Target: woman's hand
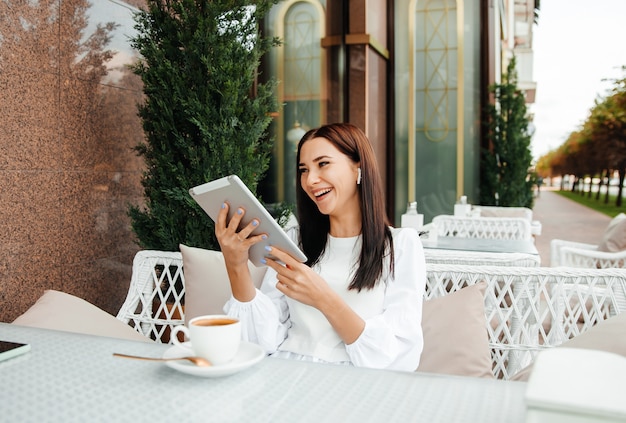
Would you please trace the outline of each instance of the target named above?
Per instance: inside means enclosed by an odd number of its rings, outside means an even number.
[[[215,233],[225,259],[232,264],[247,264],[248,258],[248,251],[251,246],[259,242],[267,236],[265,234],[249,236],[259,223],[258,219],[254,219],[247,225],[239,231],[237,230],[245,213],[244,208],[238,208],[229,222],[226,222],[230,206],[228,203],[224,203],[215,224]]]
[[[277,272],[277,289],[289,297],[297,301],[316,308],[323,312],[323,309],[328,299],[336,295],[323,278],[305,264],[301,263],[285,252],[276,247],[271,247],[271,254],[284,265],[270,258],[266,258],[266,264]]]
[[[327,284],[325,280],[308,266],[299,262],[288,254],[275,247],[271,247],[271,254],[278,260],[284,263],[284,265],[270,258],[265,259],[268,266],[277,271],[277,289],[292,299],[315,308],[321,312],[346,344],[350,344],[357,340],[365,326],[364,320]]]
[[[246,302],[253,299],[256,293],[248,267],[248,253],[251,246],[266,238],[267,234],[251,235],[252,231],[258,226],[259,222],[256,218],[238,232],[238,228],[245,213],[244,208],[238,208],[228,223],[227,221],[228,213],[230,206],[228,203],[224,203],[215,223],[215,233],[224,257],[233,295],[239,301]]]

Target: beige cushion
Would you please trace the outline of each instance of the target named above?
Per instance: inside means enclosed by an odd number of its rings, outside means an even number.
[[[611,252],[616,252],[626,250],[626,214],[621,213],[612,219],[607,228],[600,243],[598,245],[598,251]]]
[[[14,324],[25,326],[57,330],[138,341],[151,342],[151,340],[137,332],[129,326],[103,310],[80,298],[69,294],[53,290],[46,290],[36,303],[23,314],[13,321]]]
[[[186,246],[182,244],[179,247],[182,255],[185,280],[185,321],[187,322],[194,317],[206,314],[223,314],[223,307],[232,294],[222,252]],[[248,263],[255,286],[260,287],[266,267],[257,268],[250,262]]]
[[[589,349],[605,351],[621,355],[626,357],[626,313],[621,313],[597,324],[585,332],[565,342],[558,347]],[[532,364],[513,376],[511,380],[516,380],[527,381],[532,371]]]
[[[484,293],[487,283],[481,282],[442,297],[429,300],[424,303],[422,323],[424,335],[424,346],[418,371],[436,373],[493,378],[492,368],[491,353],[489,345],[484,306]]]
[[[532,219],[532,210],[527,208],[521,207],[512,207],[490,206],[476,206],[480,208],[480,213],[481,217],[516,217],[525,218],[531,221]]]

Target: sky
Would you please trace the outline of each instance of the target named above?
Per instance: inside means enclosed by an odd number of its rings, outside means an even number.
[[[533,76],[537,86],[535,102],[529,109],[534,115],[535,132],[532,139],[531,148],[535,159],[559,147],[573,132],[578,130],[587,118],[595,100],[600,96],[604,97],[613,84],[603,79],[614,79],[626,76],[621,69],[626,63],[626,0],[542,0],[540,6],[538,24],[533,27],[533,49],[534,53]]]

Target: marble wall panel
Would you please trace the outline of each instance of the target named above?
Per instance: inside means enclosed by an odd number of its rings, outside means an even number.
[[[47,257],[48,253],[56,249],[61,229],[61,202],[59,196],[60,187],[58,173],[43,171],[39,172],[27,171],[0,171],[3,183],[2,188],[2,201],[0,205],[0,245],[12,254],[24,256],[26,262],[29,256]]]
[[[97,25],[104,26],[113,22],[116,26],[109,31],[110,41],[107,46],[107,50],[109,50],[113,53],[113,57],[106,63],[107,75],[103,77],[100,83],[104,85],[115,87],[127,88],[127,81],[125,80],[130,72],[127,65],[136,61],[137,54],[132,48],[129,43],[129,39],[137,33],[134,27],[133,13],[139,11],[136,5],[129,4],[130,2],[117,2],[113,3],[105,0],[92,1],[91,5],[87,12],[89,16],[89,25],[87,29],[87,33],[92,32]]]
[[[49,170],[57,169],[61,146],[58,120],[59,90],[58,77],[54,74],[38,72],[31,70],[23,70],[13,67],[9,67],[0,72],[0,84],[4,87],[0,104],[0,169],[8,170],[12,169]]]
[[[124,195],[124,187],[120,187],[123,178],[117,179],[117,174],[105,172],[67,172],[64,176],[61,198],[62,232],[59,241],[68,250],[74,250],[72,256],[67,259],[67,263],[75,263],[91,261],[106,257],[114,257],[132,250],[135,245],[134,238],[130,232],[130,220],[126,214],[128,203],[137,201],[138,197]],[[135,185],[131,179],[139,179],[131,174],[126,178],[129,183]],[[81,245],[90,245],[88,249],[82,248]]]
[[[125,67],[135,59],[126,36],[133,32],[132,13],[136,9],[120,1],[98,0],[91,5],[85,0],[42,0],[38,2],[0,2],[0,148],[0,321],[10,322],[32,305],[45,289],[57,289],[79,296],[115,315],[126,295],[131,275],[132,260],[138,248],[126,213],[129,204],[142,204],[143,194],[140,182],[144,164],[133,149],[144,137],[136,107],[142,98],[142,82]],[[118,25],[110,28],[111,40],[107,44],[97,26],[105,28],[110,21]]]
[[[63,253],[58,246],[61,232],[61,224],[58,173],[49,171],[0,171],[3,184],[1,193],[0,214],[0,314],[4,321],[10,321],[35,302],[43,293],[45,289],[61,289],[60,273]]]
[[[38,1],[4,1],[0,2],[0,59],[0,65],[4,68],[14,68],[11,72],[12,76],[19,77],[19,71],[57,74],[59,63],[59,29],[61,0],[40,0]]]

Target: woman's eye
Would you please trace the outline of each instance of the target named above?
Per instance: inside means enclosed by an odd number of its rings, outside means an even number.
[[[307,169],[305,168],[299,168],[298,170],[299,174],[301,174],[306,173]]]
[[[325,161],[323,162],[319,162],[319,167],[323,167],[329,164],[329,162],[325,162]]]

